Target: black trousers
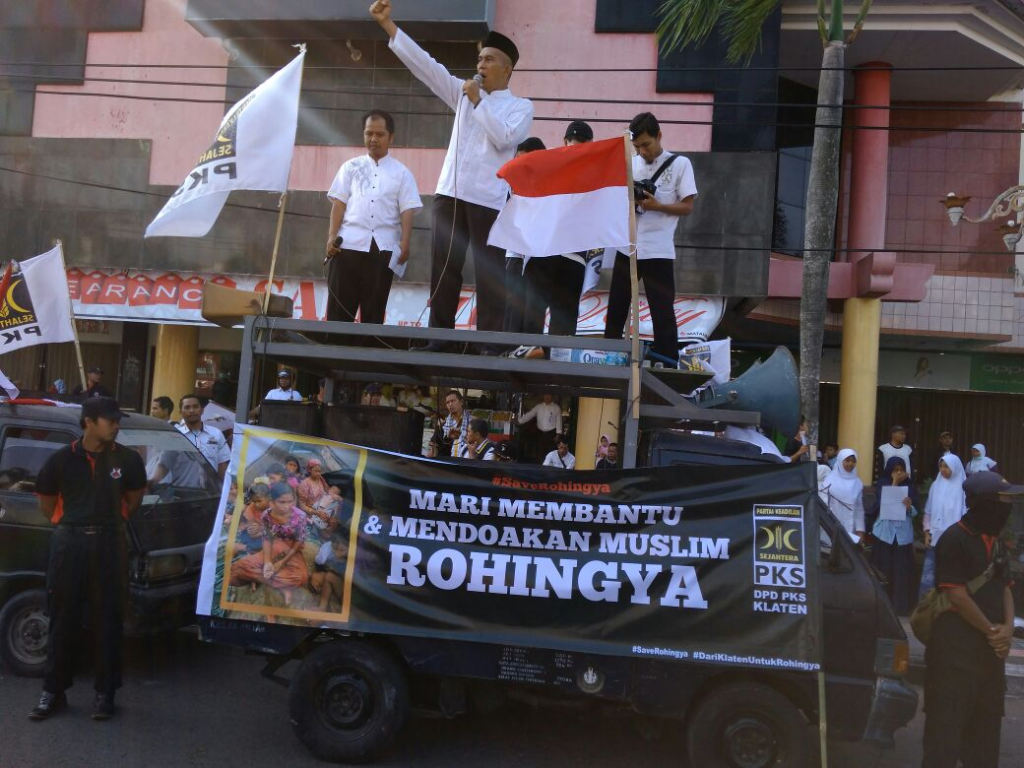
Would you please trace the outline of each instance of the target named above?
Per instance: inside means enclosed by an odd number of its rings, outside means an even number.
[[[502,331],[510,333],[521,333],[523,329],[523,320],[526,301],[527,287],[522,258],[506,258],[504,283],[505,297],[505,307]]]
[[[572,336],[576,334],[580,297],[585,277],[586,266],[561,255],[530,259],[526,267],[526,305],[522,329],[524,333],[543,333],[545,313],[550,309],[549,335]]]
[[[678,335],[674,307],[675,296],[674,259],[639,259],[637,263],[639,280],[643,283],[653,326],[653,351],[672,361],[678,361]],[[605,338],[622,339],[626,321],[629,315],[631,291],[628,256],[618,252],[615,260],[606,319]],[[677,367],[677,363],[664,362],[665,367]]]
[[[49,627],[44,689],[52,693],[61,693],[73,685],[76,656],[80,648],[83,618],[87,618],[94,637],[95,691],[112,696],[121,685],[122,630],[126,597],[128,568],[125,535],[122,525],[110,525],[95,533],[82,526],[58,526],[53,532],[47,580]]]
[[[895,543],[889,544],[877,539],[872,546],[874,564],[886,577],[886,590],[898,616],[909,616],[914,607],[917,590],[914,575],[913,548],[912,544],[902,546]]]
[[[328,262],[328,279],[329,293],[327,305],[327,320],[354,322],[358,313],[361,323],[383,324],[394,272],[389,268],[392,252],[380,250],[372,239],[370,252],[366,252],[344,249]]]
[[[943,630],[938,621],[926,653],[925,704],[926,714],[922,768],[954,768],[960,763],[966,768],[997,768],[999,764],[1001,729],[1005,691],[1005,669],[981,636],[977,649],[950,648],[938,634]]]
[[[502,331],[505,309],[505,251],[487,244],[487,238],[498,214],[497,210],[441,195],[435,195],[432,214],[432,259],[430,327],[454,328],[463,281],[463,271],[467,250],[472,246],[476,286],[476,329],[488,331]]]

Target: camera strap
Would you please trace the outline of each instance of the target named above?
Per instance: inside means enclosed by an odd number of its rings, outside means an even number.
[[[658,180],[662,174],[679,156],[678,154],[671,154],[669,158],[667,158],[648,181],[653,185],[656,185]]]

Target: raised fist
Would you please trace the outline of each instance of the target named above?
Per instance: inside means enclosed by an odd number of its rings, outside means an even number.
[[[383,24],[391,20],[391,13],[392,9],[390,0],[377,0],[369,7],[369,12],[378,23]]]

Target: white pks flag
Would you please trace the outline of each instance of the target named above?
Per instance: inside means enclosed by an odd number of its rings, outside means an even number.
[[[62,250],[59,243],[51,251],[21,262],[11,262],[0,280],[0,354],[35,345],[75,341],[70,299]]]
[[[210,147],[200,157],[197,164],[146,230],[145,237],[162,236],[203,237],[211,229],[232,190],[286,191],[296,136],[302,70],[305,53],[304,46],[298,56],[231,108],[225,116]]]
[[[525,154],[506,163],[496,174],[510,184],[512,196],[499,215],[489,234],[488,244],[530,257],[542,257],[609,248],[620,248],[627,253],[629,244],[629,204],[627,167],[622,139],[609,139]]]

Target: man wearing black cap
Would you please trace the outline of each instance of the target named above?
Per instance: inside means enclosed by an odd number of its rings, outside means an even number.
[[[82,438],[52,454],[39,472],[36,485],[41,511],[57,526],[53,532],[47,581],[49,625],[45,678],[39,702],[28,717],[43,721],[67,705],[65,690],[73,685],[75,657],[80,649],[79,631],[83,617],[83,608],[88,607],[88,625],[94,633],[95,695],[92,717],[98,720],[109,719],[114,713],[114,694],[121,685],[121,637],[128,565],[123,521],[140,506],[146,484],[145,466],[139,454],[115,442],[123,415],[114,399],[94,396],[83,403],[81,413]]]
[[[113,398],[112,394],[102,383],[104,372],[101,367],[95,366],[87,370],[87,388],[83,389],[82,385],[76,385],[72,391],[72,395],[90,397],[102,397]]]
[[[1006,553],[998,539],[1010,515],[1012,498],[1024,493],[1024,486],[1013,486],[996,473],[986,472],[970,476],[964,484],[968,511],[961,521],[944,532],[936,547],[936,584],[948,595],[953,608],[936,618],[926,653],[924,758],[921,765],[927,768],[952,768],[961,763],[972,768],[995,768],[999,763],[1000,737],[1005,687],[1005,660],[1012,646],[1014,623],[1014,603]]]
[[[478,58],[476,78],[463,82],[418,46],[392,22],[392,0],[378,0],[369,8],[372,16],[390,36],[389,47],[420,81],[455,111],[455,124],[433,203],[430,327],[453,328],[463,280],[462,272],[467,248],[472,244],[477,296],[477,329],[489,331],[502,331],[504,311],[504,250],[486,245],[490,229],[507,199],[508,185],[495,174],[512,157],[518,145],[527,138],[533,117],[533,107],[530,100],[514,97],[507,85],[520,54],[511,39],[491,31],[483,41]],[[435,351],[445,346],[435,343],[427,346]]]

